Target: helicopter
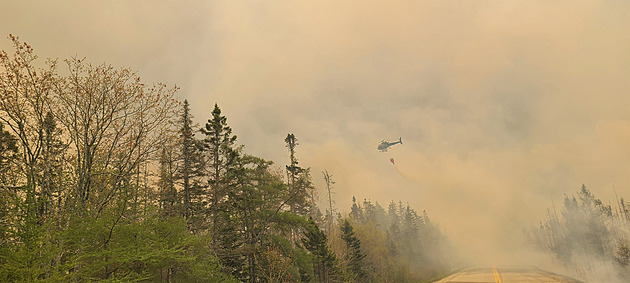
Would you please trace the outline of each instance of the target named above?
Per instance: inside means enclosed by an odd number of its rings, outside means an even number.
[[[388,151],[389,147],[390,147],[396,144],[402,144],[401,136],[400,138],[399,136],[399,140],[394,142],[388,142],[383,140],[378,146],[377,149],[382,152],[384,152]]]

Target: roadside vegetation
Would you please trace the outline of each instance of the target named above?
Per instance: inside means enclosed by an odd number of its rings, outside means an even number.
[[[298,163],[298,138],[289,133],[284,141],[290,158],[282,166],[247,153],[234,134],[219,106],[209,109],[207,122],[202,126],[194,124],[187,101],[179,102],[176,97],[177,87],[159,83],[147,84],[131,69],[92,64],[81,58],[40,61],[31,46],[10,35],[15,50],[0,53],[0,282],[83,282],[88,281],[137,282],[415,282],[430,279],[452,269],[451,246],[437,223],[431,220],[426,212],[419,213],[407,204],[391,202],[386,209],[368,200],[354,201],[349,213],[338,212],[329,196],[334,183],[331,175],[325,172],[329,204],[323,213],[317,206],[317,188],[313,185],[311,169]]]
[[[541,220],[539,225],[531,229],[529,233],[531,239],[540,249],[551,252],[562,263],[580,277],[592,282],[630,282],[630,208],[623,198],[616,199],[614,206],[603,202],[590,192],[586,186],[582,187],[575,195],[565,195],[562,207],[549,209],[547,218]]]

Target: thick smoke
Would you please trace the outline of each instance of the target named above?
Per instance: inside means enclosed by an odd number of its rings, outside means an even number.
[[[542,250],[549,252],[575,275],[585,279],[590,282],[627,282],[630,278],[630,244],[628,240],[630,236],[630,212],[623,198],[617,199],[615,205],[605,204],[592,193],[583,185],[576,195],[566,195],[560,208],[554,205],[548,211],[548,216],[532,229],[530,233],[530,239]]]
[[[0,12],[0,36],[14,33],[38,48],[40,56],[88,56],[93,61],[129,66],[138,70],[145,80],[176,83],[182,87],[181,96],[190,100],[194,116],[203,122],[215,101],[219,103],[240,140],[251,153],[274,161],[281,166],[288,160],[282,140],[289,131],[299,136],[301,163],[315,172],[327,170],[337,178],[335,201],[339,207],[349,207],[353,195],[369,196],[373,201],[408,200],[412,206],[429,212],[461,252],[478,264],[533,264],[550,266],[556,259],[532,250],[521,231],[544,217],[549,201],[560,201],[563,195],[586,182],[603,199],[613,199],[612,185],[620,195],[630,195],[630,169],[627,165],[630,154],[630,119],[629,105],[630,47],[630,3],[626,1],[589,2],[559,1],[419,1],[315,1],[311,3],[287,1],[260,2],[232,1],[174,3],[164,2],[58,1],[53,4],[6,0]],[[402,136],[406,143],[384,155],[376,150],[377,141]],[[393,157],[403,176],[387,161]],[[317,186],[324,189],[323,180],[315,180]]]

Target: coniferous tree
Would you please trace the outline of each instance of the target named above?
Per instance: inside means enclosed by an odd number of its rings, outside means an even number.
[[[628,211],[627,205],[622,197],[617,200],[617,206],[614,210],[610,204],[606,204],[595,196],[586,186],[582,186],[575,195],[565,195],[562,207],[557,211],[554,203],[552,201],[552,208],[547,210],[547,217],[531,230],[528,236],[538,247],[555,255],[557,259],[587,281],[602,282],[627,282],[630,278],[630,269],[628,264],[630,255]]]
[[[352,201],[352,205],[350,213],[350,217],[359,223],[364,223],[364,215],[363,210],[360,205],[361,204],[357,204],[356,199],[353,195]]]
[[[204,237],[188,233],[184,216],[163,217],[159,212],[159,206],[174,201],[156,198],[149,176],[159,176],[162,184],[172,196],[172,175],[174,167],[158,166],[178,159],[161,151],[163,143],[175,138],[169,125],[175,117],[175,101],[172,96],[177,88],[169,89],[163,83],[147,87],[130,69],[118,69],[105,65],[93,66],[75,58],[68,60],[68,75],[56,74],[55,61],[49,61],[47,70],[33,68],[36,57],[31,47],[11,36],[17,52],[12,59],[4,51],[0,52],[0,173],[0,282],[23,282],[124,281],[229,282],[234,278],[221,272],[217,257],[207,249],[209,241]],[[156,168],[168,170],[154,172]]]
[[[192,116],[188,101],[184,100],[182,111],[180,118],[179,139],[179,149],[178,168],[176,178],[181,184],[181,191],[183,202],[183,214],[187,221],[188,230],[194,232],[198,232],[202,230],[206,227],[203,218],[206,214],[207,204],[207,195],[202,184],[203,170],[205,165],[201,150],[202,146],[201,142],[195,139],[192,120]]]
[[[310,194],[309,193],[312,186],[309,173],[309,169],[305,169],[297,165],[300,164],[299,163],[295,155],[295,150],[298,144],[299,146],[298,139],[294,136],[296,135],[289,133],[285,139],[286,146],[289,151],[289,159],[290,163],[286,166],[287,174],[287,185],[290,193],[290,197],[288,203],[292,212],[302,215],[306,215],[311,211],[308,203]]]
[[[221,114],[221,110],[216,103],[212,112],[212,118],[206,123],[205,128],[201,130],[205,137],[203,141],[203,149],[206,154],[207,165],[206,170],[209,188],[207,194],[210,201],[207,216],[211,230],[213,246],[227,271],[233,274],[241,272],[242,265],[238,262],[243,259],[235,251],[243,243],[238,241],[239,235],[235,228],[236,224],[232,216],[234,208],[233,201],[230,197],[230,190],[235,186],[237,181],[235,171],[237,167],[237,162],[240,152],[240,148],[235,148],[236,136],[232,134],[232,130],[227,124],[227,118]]]
[[[363,206],[364,223],[375,223],[376,225],[377,221],[376,208],[374,204],[372,204],[370,200],[364,199]]]
[[[192,163],[194,148],[193,132],[191,126],[191,121],[189,105],[188,101],[186,99],[184,102],[181,124],[182,122],[180,137],[181,135],[182,144],[181,148],[182,152],[182,168],[181,177],[183,182],[184,214],[189,223],[187,228],[190,230],[192,214],[191,199],[191,187],[190,183],[192,167]]]
[[[286,146],[289,151],[289,165],[286,165],[288,195],[284,203],[289,206],[289,211],[295,215],[304,216],[310,215],[312,217],[315,212],[313,195],[314,187],[312,184],[310,173],[310,168],[305,169],[297,165],[300,164],[299,163],[295,154],[295,150],[298,144],[298,139],[294,136],[296,135],[289,133],[285,139]],[[299,242],[299,226],[291,226],[289,237],[292,242]]]
[[[330,282],[333,275],[336,262],[336,258],[333,252],[328,247],[326,235],[319,228],[312,218],[309,218],[304,233],[303,231],[304,238],[301,239],[303,246],[314,256],[313,264],[315,276],[318,282]]]
[[[399,243],[401,235],[400,224],[400,219],[397,212],[397,207],[396,205],[393,201],[389,204],[388,209],[388,216],[389,220],[388,235],[391,240],[392,240],[392,244],[395,249],[395,243]]]
[[[281,177],[271,171],[272,162],[253,156],[245,154],[237,158],[237,167],[233,172],[237,181],[229,193],[233,209],[232,216],[235,220],[234,224],[238,227],[239,235],[238,241],[242,243],[243,248],[237,251],[245,258],[242,269],[243,273],[239,278],[244,281],[257,282],[260,263],[257,262],[257,251],[269,250],[262,247],[267,237],[267,230],[273,223],[272,215],[286,189]]]
[[[288,186],[291,191],[295,191],[295,185],[298,175],[304,170],[298,166],[298,162],[295,156],[295,149],[298,144],[297,139],[293,134],[289,133],[285,139],[286,146],[289,151],[289,165],[286,166],[287,174],[287,178]]]
[[[353,206],[346,222],[338,211],[337,221],[330,221],[335,212],[329,192],[328,235],[319,229],[321,219],[309,170],[300,166],[296,156],[297,138],[290,133],[285,140],[290,156],[289,165],[281,169],[273,168],[272,162],[244,153],[217,104],[202,132],[205,140],[195,140],[188,101],[178,110],[172,97],[175,90],[162,85],[145,86],[131,70],[102,65],[92,66],[77,58],[67,60],[68,75],[55,73],[54,61],[46,70],[35,70],[30,63],[36,58],[29,46],[20,43],[16,58],[11,59],[0,51],[0,193],[0,282],[135,281],[198,282],[319,280],[325,282],[339,280],[380,282],[388,278],[406,280],[417,279],[400,270],[422,270],[412,260],[431,266],[423,250],[443,240],[438,228],[424,215],[420,217],[408,206],[390,206],[387,214],[379,204],[366,199],[361,203],[353,199]],[[626,262],[627,249],[620,245],[618,251],[620,265]],[[595,202],[593,207],[601,208],[602,217],[609,217],[612,211]],[[25,83],[12,90],[15,79]],[[332,251],[339,251],[339,267]],[[30,71],[38,71],[31,77],[25,75]],[[340,274],[350,274],[344,278],[336,278]]]
[[[333,201],[331,196],[332,194],[332,185],[336,183],[332,180],[332,175],[329,174],[327,170],[321,173],[323,173],[327,191],[328,193],[329,207],[327,210],[326,216],[327,230],[329,234],[332,230],[332,226],[334,221],[334,216]]]
[[[345,241],[348,252],[346,255],[346,259],[348,260],[348,266],[349,270],[352,275],[353,279],[360,281],[366,277],[366,273],[364,269],[362,260],[365,258],[365,254],[362,253],[360,240],[357,238],[349,221],[345,219],[340,228],[342,233],[341,238]]]

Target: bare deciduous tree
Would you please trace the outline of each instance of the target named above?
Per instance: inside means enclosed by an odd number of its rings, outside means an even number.
[[[0,119],[17,139],[21,155],[20,169],[22,177],[20,178],[18,186],[24,189],[26,198],[25,213],[37,218],[37,202],[41,201],[42,195],[37,183],[38,163],[43,162],[40,158],[44,147],[45,139],[44,127],[46,115],[48,111],[48,102],[53,93],[53,86],[56,80],[55,74],[56,62],[49,59],[46,69],[37,68],[33,63],[37,58],[30,45],[20,42],[18,37],[9,34],[15,48],[15,54],[11,57],[4,51],[0,51],[0,101]]]
[[[80,211],[95,209],[96,215],[106,206],[119,189],[126,187],[121,185],[132,183],[132,174],[139,174],[139,166],[150,159],[166,136],[167,130],[165,125],[171,123],[177,102],[172,98],[177,87],[168,88],[165,84],[146,86],[135,73],[128,69],[116,69],[107,65],[92,66],[76,58],[66,60],[69,72],[68,76],[60,79],[56,86],[56,94],[54,101],[56,118],[64,125],[73,146],[74,194]]]

